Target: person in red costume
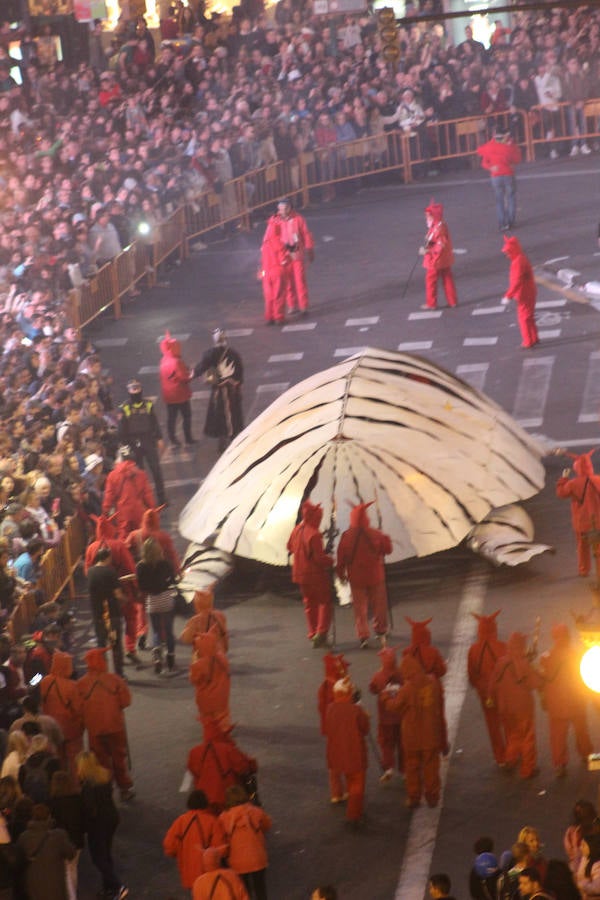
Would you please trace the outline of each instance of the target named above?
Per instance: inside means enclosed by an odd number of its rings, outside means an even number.
[[[176,858],[182,886],[190,891],[197,877],[204,873],[203,858],[203,851],[211,847],[219,847],[224,844],[224,832],[215,814],[208,811],[208,801],[203,791],[195,789],[190,794],[187,801],[187,811],[176,818],[168,830],[163,840],[163,850],[166,856]]]
[[[69,654],[55,649],[53,656],[50,674],[44,677],[40,684],[40,697],[43,713],[54,718],[58,723],[63,733],[64,741],[61,749],[63,765],[75,777],[77,773],[76,757],[83,749],[83,734],[84,730],[83,713],[83,700],[76,681],[72,680],[73,668],[73,657]]]
[[[582,576],[586,576],[590,573],[591,551],[592,545],[595,558],[597,582],[600,583],[600,543],[589,544],[589,532],[600,528],[600,476],[595,474],[591,458],[593,451],[573,457],[573,478],[569,469],[564,470],[556,485],[556,494],[560,499],[571,499],[571,517],[577,543],[578,572]]]
[[[131,704],[131,696],[126,681],[118,675],[108,672],[105,654],[107,648],[97,648],[88,651],[85,656],[88,671],[77,683],[83,702],[83,714],[85,727],[88,733],[89,747],[95,754],[100,764],[112,772],[123,799],[128,800],[134,797],[133,783],[128,766],[128,746],[125,719],[123,710]]]
[[[189,619],[181,633],[179,639],[181,643],[193,645],[196,637],[213,629],[217,636],[217,649],[226,654],[229,648],[227,622],[225,614],[213,608],[214,595],[212,587],[206,590],[199,590],[195,592],[193,600],[195,615]]]
[[[535,724],[535,707],[534,692],[542,687],[543,682],[541,676],[535,671],[528,657],[526,638],[521,632],[514,632],[508,639],[506,652],[497,661],[492,672],[488,689],[488,703],[497,708],[504,731],[506,741],[505,762],[507,767],[514,768],[520,760],[520,777],[526,780],[537,774],[537,758]]]
[[[160,544],[165,558],[171,565],[177,577],[181,576],[181,562],[170,534],[160,528],[160,512],[164,507],[161,506],[144,511],[141,527],[130,532],[126,541],[127,546],[138,561],[142,554],[142,545],[147,538],[152,537]]]
[[[332,598],[330,578],[330,571],[333,566],[333,558],[324,551],[322,535],[319,529],[323,513],[321,506],[307,500],[302,503],[302,521],[293,529],[287,544],[287,551],[293,555],[292,581],[300,586],[308,629],[308,638],[313,641],[313,647],[319,647],[326,643],[332,615]]]
[[[195,698],[200,718],[204,725],[208,719],[218,723],[223,730],[230,726],[229,704],[230,684],[229,664],[226,655],[218,649],[218,633],[214,627],[196,636],[194,640],[194,648],[196,652],[196,659],[192,662],[189,672],[189,680],[195,687]]]
[[[159,375],[162,398],[167,408],[167,430],[171,446],[175,448],[181,447],[176,437],[176,425],[178,416],[181,415],[185,443],[189,446],[195,444],[191,431],[191,393],[190,382],[193,377],[193,373],[184,362],[181,357],[181,346],[179,341],[171,336],[168,329],[160,343],[160,348],[162,355],[159,368]]]
[[[438,280],[442,280],[448,306],[457,307],[457,292],[451,268],[454,262],[452,243],[448,227],[443,218],[443,204],[436,203],[432,200],[425,211],[427,230],[424,247],[420,247],[420,253],[424,256],[423,265],[426,271],[425,279],[426,299],[423,309],[437,309],[437,294]]]
[[[268,863],[266,844],[264,835],[272,826],[271,817],[261,808],[249,802],[248,795],[242,786],[236,785],[228,788],[226,792],[226,810],[219,815],[219,820],[223,827],[228,845],[227,857],[229,865],[241,877],[252,900],[267,900],[266,879],[266,871]]]
[[[402,716],[398,711],[389,709],[386,704],[387,700],[395,696],[403,682],[400,669],[397,665],[396,652],[391,648],[386,648],[379,651],[381,659],[381,667],[372,677],[369,686],[370,692],[378,697],[378,742],[381,750],[383,773],[379,779],[383,783],[389,781],[393,776],[395,762],[397,761],[398,771],[403,773],[404,767],[402,745],[401,724]]]
[[[510,259],[509,284],[503,302],[514,300],[517,304],[517,316],[522,339],[521,348],[528,349],[539,343],[539,338],[535,321],[535,309],[537,290],[532,267],[517,238],[513,236],[505,237],[502,252]]]
[[[499,658],[506,654],[506,643],[498,639],[496,618],[502,610],[498,610],[489,616],[472,614],[478,621],[478,640],[470,646],[467,660],[469,684],[477,691],[482,708],[495,761],[500,767],[505,765],[505,737],[503,731],[502,724],[497,707],[488,705],[489,685],[491,675]]]
[[[264,314],[267,325],[284,324],[284,310],[288,289],[288,283],[292,277],[291,254],[281,238],[281,223],[277,221],[277,217],[273,217],[274,221],[265,233],[261,247],[261,267],[259,275],[262,282],[264,301]]]
[[[278,202],[277,213],[268,220],[265,236],[265,240],[271,240],[271,236],[278,230],[281,242],[290,254],[290,264],[285,286],[287,309],[288,314],[292,314],[299,310],[301,315],[307,315],[309,302],[306,278],[306,260],[313,263],[314,257],[314,240],[304,218],[297,211],[293,210],[290,200],[286,198]]]
[[[146,510],[156,507],[156,503],[148,477],[144,471],[138,468],[134,460],[131,448],[125,446],[120,448],[118,461],[114,468],[108,475],[106,480],[102,504],[102,513],[106,516],[114,510],[118,537],[124,540],[131,531],[141,527],[143,515]]]
[[[447,670],[446,664],[439,650],[431,644],[431,633],[427,626],[433,619],[431,618],[420,622],[414,621],[408,617],[404,617],[411,626],[412,632],[411,644],[402,651],[403,657],[410,655],[416,659],[427,674],[432,674],[441,681]],[[442,747],[442,751],[446,756],[449,751],[447,736],[447,727],[445,717],[442,686],[442,711],[444,734],[444,739]]]
[[[327,739],[327,760],[329,775],[331,802],[335,804],[347,799],[346,818],[349,823],[359,825],[363,817],[366,774],[368,762],[366,743],[366,737],[370,729],[369,716],[360,704],[355,701],[355,688],[347,677],[338,681],[334,686],[334,699],[327,709],[325,724],[325,731]],[[346,787],[344,792],[344,780]]]
[[[349,664],[345,659],[343,654],[334,654],[330,652],[324,655],[323,660],[325,672],[325,678],[319,687],[318,692],[318,706],[320,722],[320,730],[322,735],[325,735],[325,725],[327,709],[333,701],[333,689],[336,682],[348,676],[349,668]]]
[[[384,556],[392,552],[392,545],[390,537],[381,531],[370,526],[367,510],[373,501],[354,506],[350,515],[350,526],[341,536],[337,552],[337,562],[336,571],[341,581],[350,583],[356,631],[362,649],[368,648],[369,631],[368,612],[370,607],[373,613],[373,622],[376,635],[384,646],[388,629],[388,604],[385,580]]]
[[[213,719],[208,719],[203,722],[204,730],[204,738],[202,743],[195,746],[189,751],[187,768],[194,779],[194,787],[204,792],[212,809],[219,812],[224,808],[226,790],[230,785],[240,784],[245,776],[256,773],[257,769],[256,760],[242,752],[231,737],[232,726],[224,730]]]
[[[440,755],[446,742],[442,690],[439,680],[432,674],[427,674],[414,656],[406,655],[401,661],[400,672],[404,683],[395,695],[384,698],[384,704],[390,712],[395,712],[401,715],[401,728],[407,803],[408,808],[419,807],[423,793],[429,807],[438,806],[440,791]]]
[[[223,866],[223,859],[227,851],[227,847],[223,846],[219,848],[209,848],[204,851],[202,858],[204,873],[195,880],[192,890],[192,900],[250,900],[249,896],[243,881],[233,869]]]
[[[558,623],[552,629],[553,646],[540,657],[539,670],[543,680],[541,693],[543,706],[548,714],[551,751],[556,777],[565,777],[568,760],[567,739],[569,728],[573,728],[577,751],[582,761],[587,764],[587,757],[593,750],[588,728],[586,713],[586,689],[581,681],[580,668],[582,649],[572,643],[568,628],[564,623]]]
[[[492,139],[477,149],[477,153],[481,158],[482,167],[489,171],[496,201],[498,224],[500,231],[506,231],[513,227],[516,219],[516,182],[514,168],[521,160],[521,150],[513,141],[509,133],[497,133]]]

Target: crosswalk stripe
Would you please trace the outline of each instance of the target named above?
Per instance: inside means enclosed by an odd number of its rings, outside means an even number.
[[[597,422],[600,417],[600,351],[595,351],[590,354],[586,379],[583,394],[581,406],[578,418],[579,423]]]
[[[176,339],[177,341],[184,342],[190,339],[190,333],[178,333],[176,334],[170,334],[171,339]],[[165,335],[160,335],[156,340],[157,344],[164,340]]]
[[[298,361],[303,359],[304,354],[302,351],[297,353],[277,354],[271,355],[268,359],[269,363],[294,361]]]
[[[227,328],[226,333],[228,338],[247,337],[252,335],[255,329],[251,328],[241,328],[235,329]]]
[[[426,350],[431,349],[434,341],[418,341],[414,342],[405,342],[398,345],[398,351],[404,351],[409,352],[419,350]]]
[[[442,317],[442,310],[438,310],[432,309],[433,310],[428,310],[411,312],[408,317],[408,321],[435,319]]]
[[[353,347],[339,348],[334,351],[334,357],[339,358],[339,357],[344,358],[352,356],[356,354],[362,353],[366,348],[363,346],[359,347]]]
[[[465,338],[463,341],[463,346],[467,347],[486,346],[493,346],[497,344],[498,338],[496,337],[476,337],[472,338]]]
[[[353,327],[373,325],[377,324],[380,320],[380,316],[373,316],[375,317],[355,318],[347,319],[345,323],[345,327]]]
[[[555,356],[524,359],[520,376],[512,415],[523,427],[539,427],[543,422],[543,415],[549,388]]]
[[[536,301],[535,309],[544,309],[557,308],[566,306],[567,302],[566,298],[559,299],[555,299],[540,301]]]
[[[538,336],[540,340],[544,340],[555,339],[561,336],[561,329],[555,329],[551,330],[538,330]]]
[[[478,307],[472,310],[472,315],[474,316],[479,315],[496,314],[504,312],[508,307],[505,305],[495,305],[497,306],[483,307]]]
[[[118,337],[116,338],[103,338],[93,341],[94,346],[100,348],[121,347],[126,345],[128,341],[128,337]]]
[[[257,394],[271,393],[275,393],[280,394],[287,390],[290,384],[289,382],[284,382],[278,383],[265,384],[257,386],[256,391]]]
[[[456,369],[456,374],[477,390],[482,391],[484,386],[485,380],[489,367],[489,363],[477,363],[475,364],[467,364],[459,365]]]
[[[299,323],[295,324],[284,325],[281,330],[283,332],[296,332],[312,330],[316,328],[316,322],[307,322],[303,323]]]
[[[159,365],[151,365],[149,366],[142,366],[138,371],[138,375],[144,375],[157,374],[159,371]]]
[[[204,400],[210,398],[211,394],[211,390],[200,390],[192,393],[191,399],[194,401]]]

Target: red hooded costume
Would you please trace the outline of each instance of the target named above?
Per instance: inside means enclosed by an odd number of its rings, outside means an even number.
[[[327,761],[329,772],[331,799],[332,803],[340,802],[347,798],[346,818],[353,823],[361,819],[364,807],[364,797],[366,773],[368,762],[366,739],[370,726],[368,714],[359,703],[353,702],[354,687],[347,677],[338,681],[334,686],[334,700],[328,707],[325,720],[325,731],[327,739]],[[344,793],[344,777],[348,794]]]
[[[390,711],[400,714],[407,797],[407,805],[412,808],[419,806],[423,792],[429,807],[438,806],[440,790],[440,754],[444,749],[446,738],[442,691],[438,678],[425,672],[415,657],[406,654],[401,663],[400,670],[404,684],[395,695],[384,700],[384,704]]]
[[[495,760],[500,766],[505,764],[505,741],[500,717],[497,707],[488,705],[490,677],[499,658],[506,654],[506,643],[498,639],[496,618],[502,610],[498,610],[491,615],[485,616],[473,613],[474,617],[478,620],[478,640],[469,648],[468,659],[468,676],[469,682],[477,691],[483,711],[486,724]]]
[[[308,500],[302,503],[302,521],[293,529],[287,544],[288,552],[293,555],[292,576],[293,582],[299,585],[303,595],[303,603],[307,622],[309,639],[315,639],[318,644],[324,643],[331,623],[331,595],[330,570],[333,566],[333,558],[324,551],[322,536],[319,529],[323,513],[321,505],[314,505]]]
[[[90,750],[95,753],[100,763],[114,773],[115,780],[122,793],[127,793],[131,788],[133,783],[129,772],[127,759],[128,751],[125,720],[123,710],[131,704],[131,696],[127,683],[123,678],[108,671],[105,656],[106,648],[89,650],[85,655],[88,671],[77,683],[83,702],[83,711],[84,723],[88,733]]]
[[[249,900],[249,896],[243,882],[238,874],[230,868],[223,866],[222,861],[227,851],[227,846],[219,848],[210,848],[205,850],[202,857],[202,862],[204,873],[195,880],[192,891],[192,900]]]
[[[73,666],[72,655],[55,649],[52,659],[50,674],[45,676],[40,683],[40,696],[43,713],[54,718],[58,723],[65,739],[62,747],[63,761],[68,767],[72,774],[76,774],[75,758],[83,749],[83,734],[84,730],[83,711],[83,700],[76,681],[72,680]]]
[[[284,306],[288,289],[288,282],[291,277],[291,256],[281,238],[281,227],[275,216],[273,222],[265,233],[261,248],[261,276],[264,299],[264,315],[268,324],[282,324],[284,320]]]
[[[403,657],[410,656],[414,657],[419,663],[424,672],[431,674],[440,679],[446,674],[447,666],[439,650],[431,644],[431,633],[427,626],[432,620],[432,618],[419,622],[414,621],[408,617],[404,617],[411,626],[412,634],[411,644],[401,652]],[[449,751],[443,697],[443,687],[441,687],[442,693],[442,715],[444,734],[444,739],[441,751],[446,755]]]
[[[367,510],[373,501],[354,506],[350,515],[350,526],[341,536],[337,552],[337,562],[336,571],[342,581],[348,580],[351,588],[356,632],[361,644],[369,639],[368,609],[371,605],[375,632],[383,639],[388,631],[387,596],[385,581],[384,556],[392,552],[392,545],[390,537],[381,531],[370,526]]]
[[[195,881],[205,870],[203,863],[204,850],[210,847],[220,847],[225,843],[223,830],[215,815],[204,809],[190,809],[174,821],[164,837],[163,844],[163,849],[166,856],[176,858],[182,886],[187,889],[191,889]],[[227,849],[222,847],[223,853]]]
[[[160,544],[165,558],[171,563],[176,576],[181,576],[181,562],[171,537],[168,533],[160,528],[160,511],[164,508],[160,507],[148,509],[144,512],[140,528],[132,531],[128,536],[126,543],[137,559],[141,558],[143,542],[151,536]]]
[[[577,542],[578,570],[580,575],[585,576],[590,572],[590,543],[587,536],[587,532],[600,529],[600,477],[594,473],[591,457],[596,450],[574,457],[573,469],[576,474],[571,478],[565,475],[558,479],[555,492],[559,498],[571,500],[571,516]],[[600,582],[600,543],[594,543],[593,547],[596,560],[597,578]]]
[[[164,337],[159,344],[162,355],[159,368],[159,373],[161,392],[165,404],[178,404],[190,400],[192,395],[190,385],[192,372],[183,361],[181,357],[181,346],[178,340],[172,337],[167,330]]]
[[[425,210],[428,228],[425,239],[425,250],[423,265],[426,271],[425,281],[426,293],[426,307],[431,308],[437,308],[437,290],[438,280],[442,280],[448,306],[455,307],[457,303],[457,296],[455,284],[451,268],[454,262],[452,243],[448,227],[443,218],[443,205],[432,200]]]
[[[537,289],[531,264],[516,237],[505,237],[502,252],[510,259],[509,284],[505,297],[516,301],[518,322],[522,338],[522,348],[530,348],[537,344],[539,340],[535,319],[535,308]]]
[[[477,149],[477,153],[481,158],[481,163],[482,167],[490,172],[491,177],[508,176],[514,176],[514,166],[521,162],[521,152],[519,146],[511,142],[509,143],[492,139]]]
[[[182,643],[193,645],[197,636],[213,629],[217,636],[217,649],[226,654],[229,648],[226,616],[221,612],[213,609],[214,597],[212,588],[204,591],[196,591],[193,600],[195,615],[189,619],[181,633],[179,639]]]
[[[156,506],[155,498],[146,473],[137,467],[133,459],[126,459],[117,463],[107,477],[102,504],[102,512],[105,516],[114,509],[118,536],[124,540],[133,529],[140,528],[144,512]]]
[[[290,249],[290,271],[285,280],[287,311],[292,313],[296,308],[302,311],[307,311],[309,302],[306,278],[306,258],[312,261],[314,257],[314,240],[303,216],[293,209],[288,216],[284,217],[277,213],[271,217],[268,221],[264,239],[270,241],[273,233],[278,231],[280,241]]]
[[[379,651],[379,655],[381,659],[381,667],[372,677],[369,686],[370,693],[377,695],[378,709],[378,741],[381,751],[384,772],[380,780],[387,781],[392,777],[396,759],[399,773],[404,770],[401,731],[401,712],[387,708],[386,700],[395,696],[403,682],[400,669],[397,665],[396,652],[393,648],[386,648]]]
[[[347,676],[349,671],[349,664],[345,659],[343,654],[334,654],[329,652],[323,656],[323,660],[325,671],[325,678],[318,690],[318,706],[320,721],[320,728],[321,734],[325,735],[325,723],[326,715],[329,704],[333,702],[333,689],[336,682],[341,679]]]
[[[230,867],[241,876],[257,873],[266,869],[268,864],[266,845],[264,834],[272,827],[272,819],[261,807],[245,802],[231,807],[223,811],[219,816],[219,820],[224,830],[228,847],[227,859]],[[252,896],[260,896],[253,891]]]
[[[257,772],[256,760],[242,752],[235,743],[230,734],[231,727],[225,731],[212,719],[203,720],[204,732],[204,739],[202,743],[193,747],[188,756],[187,768],[194,778],[194,787],[203,791],[213,809],[221,812],[225,803],[225,791],[229,786],[240,784],[241,776]]]
[[[195,697],[199,715],[203,722],[208,719],[215,721],[224,729],[230,726],[229,709],[230,679],[229,670],[229,664],[226,655],[218,650],[218,635],[216,629],[212,629],[195,637],[194,646],[196,653],[196,660],[190,665],[189,680],[195,687]]]
[[[559,623],[552,628],[553,647],[541,656],[539,669],[543,679],[542,696],[543,705],[548,713],[551,749],[553,762],[558,775],[565,775],[568,758],[567,737],[570,726],[573,727],[577,750],[584,764],[593,748],[589,734],[586,716],[586,689],[582,682],[580,668],[582,649],[571,642],[569,631],[565,624]]]
[[[542,687],[542,680],[529,661],[525,635],[515,631],[508,639],[506,652],[497,661],[492,673],[488,690],[489,703],[497,707],[504,730],[506,742],[505,761],[507,766],[514,767],[521,759],[520,774],[522,778],[532,777],[536,772],[537,753],[536,749],[534,692]]]

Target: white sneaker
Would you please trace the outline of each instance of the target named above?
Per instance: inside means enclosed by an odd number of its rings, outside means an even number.
[[[576,145],[574,145],[571,150],[569,155],[572,157],[579,155],[579,147]]]
[[[583,143],[581,146],[580,150],[582,155],[587,155],[591,154],[592,150],[591,149],[587,144],[588,143]]]
[[[558,158],[558,152],[554,149],[553,148],[550,152],[550,159],[554,159],[553,160]]]

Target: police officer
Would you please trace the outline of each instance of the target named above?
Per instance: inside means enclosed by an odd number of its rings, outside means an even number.
[[[164,445],[161,429],[156,414],[153,402],[148,399],[144,399],[142,385],[137,379],[132,379],[127,386],[129,399],[120,406],[121,414],[119,431],[121,442],[130,446],[133,450],[137,466],[142,468],[145,460],[152,474],[156,488],[157,499],[160,505],[166,504],[166,498],[159,456],[164,450]]]

